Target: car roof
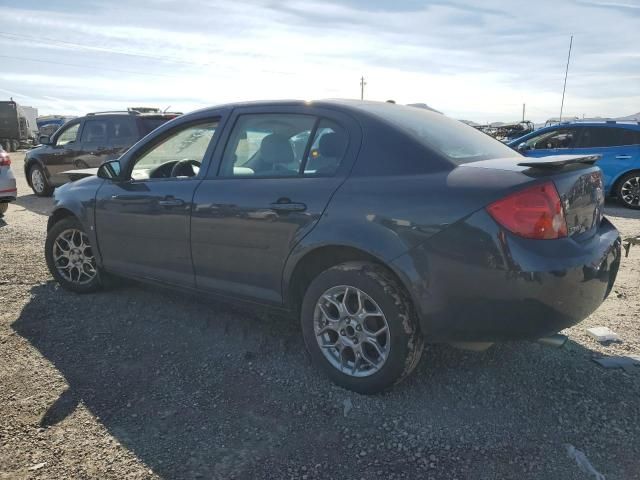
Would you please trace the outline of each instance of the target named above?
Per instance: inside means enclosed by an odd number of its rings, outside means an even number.
[[[333,99],[304,100],[294,99],[272,100],[263,100],[229,103],[212,106],[197,110],[197,112],[204,113],[209,111],[213,112],[222,109],[231,109],[245,107],[285,107],[290,106],[294,107],[305,106],[312,106],[324,108],[331,108],[339,110],[368,115],[367,106],[376,106],[377,108],[400,109],[414,109],[418,107],[396,104],[385,102],[371,101],[351,99]],[[431,112],[435,115],[440,115],[439,113]]]
[[[595,120],[591,120],[587,121],[574,121],[564,122],[542,128],[546,129],[581,126],[596,127],[620,127],[634,129],[640,129],[640,122],[636,122],[627,120],[626,121],[606,120],[599,121]]]

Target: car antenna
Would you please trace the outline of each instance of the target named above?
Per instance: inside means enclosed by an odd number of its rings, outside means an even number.
[[[569,48],[566,68],[564,82],[561,105],[559,121],[562,122],[562,118],[564,101],[566,88],[567,79],[568,73],[571,54],[572,45],[573,39],[573,35],[571,35]]]
[[[167,106],[165,110],[164,109],[163,114],[167,112],[171,106],[170,104],[169,106]]]

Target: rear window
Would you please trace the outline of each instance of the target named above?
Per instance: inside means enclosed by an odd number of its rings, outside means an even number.
[[[519,156],[513,149],[474,128],[440,114],[421,108],[389,104],[363,103],[359,107],[374,114],[406,132],[427,147],[441,154],[456,165],[477,161],[496,158],[505,158]]]
[[[165,117],[139,117],[138,119],[141,130],[142,136],[145,136],[166,122],[176,117],[173,116],[167,116]]]

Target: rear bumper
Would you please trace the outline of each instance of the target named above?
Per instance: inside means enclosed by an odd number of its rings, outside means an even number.
[[[620,237],[614,226],[605,218],[594,236],[579,243],[570,238],[557,240],[528,240],[510,234],[499,228],[483,209],[464,221],[451,226],[426,243],[395,260],[394,267],[410,290],[426,339],[433,341],[493,341],[540,338],[580,322],[599,307],[611,290],[617,274],[620,260]]]
[[[17,196],[16,181],[11,171],[6,172],[0,176],[0,203],[3,203],[15,201]]]

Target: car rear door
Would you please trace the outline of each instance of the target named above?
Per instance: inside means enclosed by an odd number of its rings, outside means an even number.
[[[598,154],[602,158],[596,163],[603,173],[605,191],[609,193],[614,181],[626,172],[638,167],[640,160],[640,136],[638,131],[613,124],[604,124],[600,125],[584,127],[584,133],[580,139],[578,153]]]
[[[344,180],[356,156],[360,143],[360,129],[351,118],[329,110],[310,107],[246,108],[235,109],[224,137],[225,148],[216,150],[216,161],[195,193],[191,227],[191,244],[197,287],[228,295],[239,296],[274,304],[282,303],[281,280],[285,262],[292,249],[319,221],[332,195]],[[318,142],[318,136],[334,133],[330,141]],[[324,154],[311,146],[320,144],[328,145]]]
[[[96,194],[96,234],[103,265],[108,271],[188,287],[194,287],[194,278],[190,247],[190,219],[194,191],[202,179],[214,146],[219,117],[209,117],[194,121],[180,124],[160,134],[122,160],[126,180],[106,181]],[[190,161],[178,172],[172,168],[181,160]]]

